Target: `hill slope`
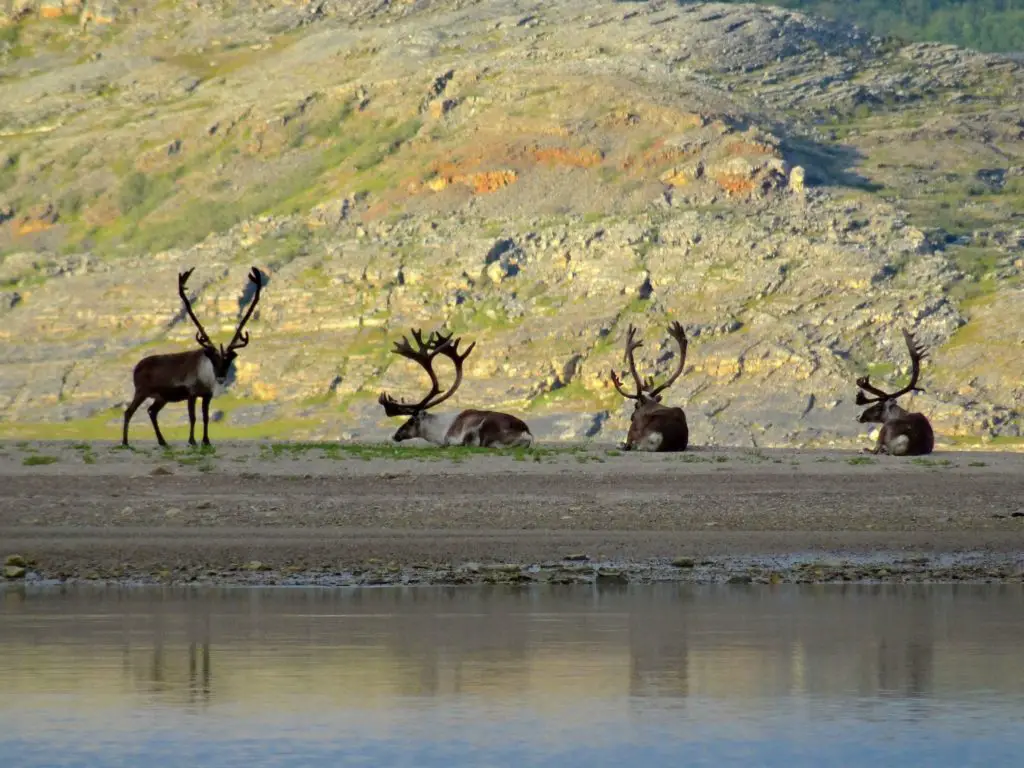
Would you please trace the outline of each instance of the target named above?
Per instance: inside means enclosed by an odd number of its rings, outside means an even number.
[[[934,44],[904,45],[793,12],[758,6],[707,3],[347,2],[312,2],[38,5],[8,24],[0,90],[0,341],[0,434],[116,436],[133,364],[143,353],[188,347],[193,334],[175,296],[175,272],[195,265],[196,309],[212,334],[226,338],[244,303],[245,270],[255,263],[272,278],[239,362],[233,396],[216,401],[222,418],[213,435],[384,436],[389,428],[374,400],[381,387],[411,396],[423,383],[416,370],[388,353],[389,343],[410,326],[444,324],[478,343],[456,402],[524,411],[539,437],[620,436],[629,412],[607,381],[629,322],[644,329],[646,368],[664,373],[675,363],[663,331],[672,318],[684,322],[692,337],[686,373],[668,397],[686,406],[697,443],[856,445],[866,431],[854,422],[854,377],[903,375],[907,362],[898,329],[908,325],[932,351],[914,407],[932,415],[941,440],[1015,442],[1021,437],[1024,233],[1024,76],[1015,61]]]

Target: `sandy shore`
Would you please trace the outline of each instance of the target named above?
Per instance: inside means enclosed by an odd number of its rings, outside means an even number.
[[[168,453],[152,446],[123,451],[111,444],[19,443],[0,443],[0,556],[17,554],[27,560],[26,578],[355,584],[592,581],[614,583],[670,579],[703,581],[1020,580],[1024,569],[1024,455],[1004,453],[938,453],[926,459],[873,458],[852,452],[706,449],[675,455],[621,454],[611,446],[552,446],[505,456],[465,450],[267,443],[220,443],[212,455],[177,446]]]

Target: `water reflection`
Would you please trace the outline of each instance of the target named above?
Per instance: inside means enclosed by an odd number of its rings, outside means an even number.
[[[0,605],[0,752],[31,760],[53,759],[40,738],[56,719],[69,732],[101,734],[110,747],[78,765],[101,765],[117,753],[126,723],[153,715],[149,728],[172,728],[170,753],[188,765],[178,740],[214,744],[235,733],[242,741],[275,733],[296,749],[345,732],[348,744],[372,748],[370,758],[408,759],[415,744],[447,744],[449,765],[471,753],[492,758],[502,738],[465,745],[495,727],[512,740],[505,757],[522,759],[604,745],[601,755],[644,761],[652,749],[668,757],[702,739],[709,764],[757,744],[755,765],[800,763],[790,732],[818,763],[856,764],[849,749],[869,760],[863,738],[888,739],[884,757],[910,736],[918,750],[944,746],[933,765],[967,765],[973,757],[954,748],[982,739],[984,764],[991,765],[1024,746],[1024,658],[1018,642],[1024,628],[1024,589],[1020,585],[733,588],[668,585],[593,590],[574,587],[543,589],[461,588],[364,590],[304,589],[72,589],[43,593],[7,590]],[[867,728],[843,754],[836,752],[859,728]],[[207,736],[194,731],[197,715]]]

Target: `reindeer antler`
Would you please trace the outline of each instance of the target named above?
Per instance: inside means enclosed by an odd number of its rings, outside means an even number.
[[[634,356],[634,351],[643,345],[643,341],[636,340],[637,328],[630,324],[628,328],[626,342],[624,358],[628,365],[630,374],[635,382],[636,394],[630,394],[625,390],[617,373],[613,369],[610,373],[613,384],[619,393],[625,398],[639,400],[645,386],[637,372]]]
[[[911,379],[905,387],[892,394],[890,397],[895,398],[912,391],[917,391],[924,392],[924,390],[916,386],[919,378],[921,362],[926,357],[926,352],[916,341],[912,333],[905,329],[902,332],[911,359],[912,367]]]
[[[475,347],[476,342],[471,343],[464,353],[459,354],[458,349],[461,338],[451,339],[451,334],[445,338],[437,334],[438,339],[443,338],[443,342],[437,347],[437,352],[449,358],[453,363],[455,370],[455,379],[449,390],[440,397],[430,402],[425,408],[432,408],[451,397],[460,385],[463,377],[463,364]]]
[[[864,405],[876,402],[883,399],[895,399],[909,392],[914,391],[925,392],[922,388],[917,387],[917,382],[919,378],[921,361],[926,357],[926,353],[908,330],[904,329],[902,333],[910,355],[912,368],[910,381],[905,387],[894,392],[888,393],[870,384],[868,376],[861,377],[856,380],[856,385],[861,389],[877,396],[873,398],[867,398],[862,392],[858,392],[855,401],[857,405]]]
[[[231,341],[224,352],[245,347],[249,342],[249,336],[248,332],[243,333],[243,329],[253,313],[260,298],[263,283],[261,274],[257,268],[253,266],[248,276],[250,281],[255,284],[256,288],[255,293],[247,311],[239,324]]]
[[[685,330],[678,321],[674,321],[669,327],[668,332],[671,337],[676,340],[680,350],[679,359],[676,369],[671,375],[663,384],[656,388],[646,387],[647,395],[652,398],[656,397],[675,382],[682,373],[684,369],[688,346],[688,340],[685,333]],[[649,380],[650,384],[653,384],[653,375]]]
[[[669,335],[678,343],[680,351],[679,360],[675,370],[661,386],[654,387],[654,375],[642,379],[637,372],[634,353],[637,348],[643,346],[643,342],[636,340],[637,329],[630,324],[627,334],[625,357],[636,386],[636,394],[630,394],[624,390],[622,383],[615,371],[611,372],[612,381],[619,393],[626,398],[638,400],[642,397],[646,399],[656,399],[658,395],[672,385],[682,373],[684,368],[688,345],[688,341],[684,329],[678,321],[673,321],[668,330]]]
[[[212,347],[214,346],[202,325],[194,313],[190,302],[185,292],[186,284],[190,276],[194,272],[194,267],[184,272],[180,273],[178,277],[179,293],[187,313],[197,329],[196,340],[202,347]]]
[[[417,363],[427,372],[431,382],[430,392],[417,403],[410,403],[397,401],[387,393],[381,393],[378,402],[385,408],[386,416],[409,415],[428,409],[449,398],[460,385],[462,377],[462,363],[476,344],[472,344],[461,356],[456,349],[462,339],[452,339],[452,334],[445,335],[441,332],[432,332],[424,342],[421,329],[411,329],[411,335],[416,346],[415,350],[406,336],[399,342],[395,342],[393,352]],[[438,399],[441,390],[437,376],[432,367],[434,358],[439,354],[443,354],[452,360],[456,368],[456,379],[451,388]]]

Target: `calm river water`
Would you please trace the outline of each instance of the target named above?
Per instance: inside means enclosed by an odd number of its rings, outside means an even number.
[[[322,589],[302,588],[78,588],[63,590],[0,589],[0,763],[13,766],[156,767],[499,766],[781,766],[1020,766],[1024,758],[1024,586],[653,587],[517,589],[499,588]]]

